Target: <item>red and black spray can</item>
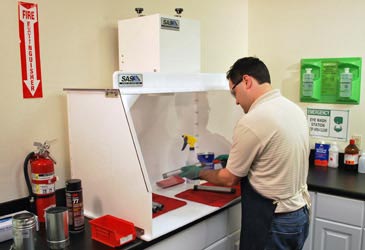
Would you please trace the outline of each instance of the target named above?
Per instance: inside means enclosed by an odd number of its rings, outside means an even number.
[[[85,226],[84,217],[83,205],[83,201],[81,181],[80,179],[71,179],[67,181],[66,182],[66,202],[68,210],[69,222],[69,232],[71,233],[75,233],[83,231]]]

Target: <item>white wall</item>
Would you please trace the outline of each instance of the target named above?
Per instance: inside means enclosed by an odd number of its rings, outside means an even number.
[[[57,161],[56,172],[60,179],[57,183],[57,188],[64,187],[64,182],[70,177],[70,164],[68,146],[66,99],[62,88],[112,88],[112,73],[118,69],[117,20],[136,16],[135,7],[145,8],[144,15],[157,13],[173,15],[176,7],[184,8],[183,17],[201,20],[202,72],[226,72],[236,59],[247,55],[247,0],[230,0],[222,5],[222,1],[212,0],[191,1],[187,0],[153,0],[128,1],[124,0],[76,0],[51,1],[47,0],[34,0],[29,2],[38,3],[40,47],[44,98],[38,99],[23,99],[22,93],[18,24],[18,2],[14,0],[1,0],[0,30],[2,34],[0,41],[0,73],[1,77],[0,94],[1,133],[0,138],[0,203],[27,196],[22,169],[25,156],[34,149],[33,142],[55,139],[50,151]]]
[[[347,1],[339,0],[332,0],[318,1],[314,0],[300,1],[285,0],[277,1],[271,4],[263,0],[249,0],[249,55],[255,55],[261,58],[267,63],[272,75],[272,83],[274,87],[280,88],[283,94],[294,101],[299,102],[300,58],[354,57],[363,57],[365,53],[365,34],[363,24],[365,20],[364,10],[365,2],[360,0]],[[362,79],[362,85],[360,105],[319,105],[304,103],[299,103],[303,108],[309,107],[327,107],[337,109],[350,109],[350,118],[349,135],[360,134],[365,141],[365,118],[364,114],[365,102],[365,83]],[[349,142],[344,142],[339,144],[342,150]],[[317,139],[312,139],[313,144]],[[364,77],[364,69],[361,73]]]
[[[57,184],[57,188],[64,187],[64,182],[69,176],[69,163],[65,96],[62,89],[66,87],[79,88],[111,88],[112,73],[118,68],[117,45],[117,20],[136,16],[134,8],[143,6],[145,14],[159,13],[173,15],[176,7],[184,8],[183,17],[201,20],[202,60],[202,72],[225,72],[237,58],[247,55],[256,55],[266,62],[271,72],[273,87],[281,89],[284,95],[299,103],[299,70],[301,58],[345,57],[364,57],[365,32],[361,24],[365,22],[365,16],[362,11],[365,7],[365,2],[358,0],[349,2],[338,0],[317,1],[313,0],[303,1],[280,0],[272,3],[262,0],[232,0],[225,2],[214,0],[188,1],[138,0],[140,1],[112,0],[75,1],[67,0],[59,2],[40,0],[31,2],[39,4],[40,45],[44,99],[23,99],[22,94],[17,7],[17,0],[3,0],[0,5],[2,12],[0,17],[2,37],[0,41],[0,73],[1,77],[0,94],[1,133],[0,138],[0,202],[16,199],[27,195],[22,170],[22,166],[25,156],[33,149],[33,141],[44,141],[50,139],[57,139],[51,147],[51,151],[57,162],[56,171],[60,179]],[[350,110],[350,134],[360,134],[365,141],[365,119],[363,114],[365,87],[362,87],[360,105],[319,105],[300,103],[301,106],[343,108]],[[347,142],[339,145],[343,148]],[[247,43],[247,30],[249,34]]]

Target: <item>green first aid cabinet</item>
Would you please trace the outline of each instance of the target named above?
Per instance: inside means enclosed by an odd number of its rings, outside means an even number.
[[[361,67],[362,61],[360,57],[355,57],[351,58],[329,58],[307,59],[301,59],[300,78],[300,100],[303,102],[324,103],[345,104],[359,104],[361,87]]]

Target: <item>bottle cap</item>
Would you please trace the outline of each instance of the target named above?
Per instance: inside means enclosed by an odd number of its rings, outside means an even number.
[[[350,139],[350,144],[355,144],[355,139]]]
[[[35,215],[31,213],[26,212],[24,213],[17,214],[12,217],[12,226],[16,229],[27,229],[31,228],[36,225],[36,219]]]
[[[76,191],[81,189],[81,180],[79,179],[71,179],[66,181],[66,190],[69,191]]]

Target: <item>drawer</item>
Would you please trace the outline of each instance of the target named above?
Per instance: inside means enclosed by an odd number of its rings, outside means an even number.
[[[319,193],[317,194],[316,211],[316,217],[330,220],[334,221],[348,224],[356,226],[362,226],[364,219],[364,202],[359,200],[352,199],[335,196]]]

